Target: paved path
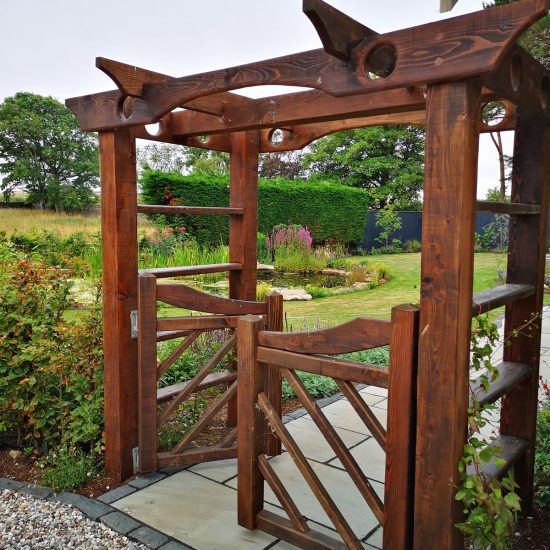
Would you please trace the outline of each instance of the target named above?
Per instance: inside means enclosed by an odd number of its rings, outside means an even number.
[[[111,503],[115,508],[196,550],[290,549],[294,547],[263,532],[250,532],[237,525],[236,460],[227,460],[193,466],[168,476]],[[382,529],[330,448],[309,416],[304,415],[288,422],[287,427],[302,449],[355,532],[362,540],[365,549],[380,549],[382,545]],[[325,406],[323,410],[359,463],[364,466],[364,471],[381,497],[383,493],[384,469],[384,453],[346,400],[339,399]],[[310,521],[312,526],[338,539],[338,535],[301,477],[288,454],[284,453],[271,459],[271,464],[285,484],[301,512]],[[371,407],[383,425],[386,421],[387,391],[371,386],[361,390],[362,397]],[[550,308],[545,308],[541,349],[541,373],[545,379],[550,379]],[[266,487],[265,500],[267,509],[285,516],[272,492]],[[499,359],[502,350],[497,350],[495,360]]]

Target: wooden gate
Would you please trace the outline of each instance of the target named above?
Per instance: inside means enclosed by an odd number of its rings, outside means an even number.
[[[399,550],[409,548],[412,540],[412,517],[414,474],[414,447],[418,308],[406,305],[393,308],[391,321],[360,318],[333,328],[304,333],[285,333],[262,330],[263,320],[255,316],[245,316],[238,321],[238,363],[239,367],[238,430],[238,523],[249,529],[260,529],[302,548],[347,548],[362,549],[362,545],[278,415],[276,407],[264,389],[267,367],[279,370],[289,383],[331,447],[378,520],[384,527],[384,549]],[[368,472],[359,465],[296,374],[297,370],[319,374],[333,379],[386,454],[385,494],[383,503],[367,479]],[[312,529],[299,511],[286,488],[270,464],[266,447],[266,423],[283,444],[310,488],[341,537],[344,543]],[[389,396],[387,429],[383,427],[354,386],[359,383],[387,388]],[[329,356],[378,347],[390,345],[390,369]],[[288,520],[264,509],[264,479],[268,484],[288,515]]]
[[[138,466],[140,472],[145,473],[164,467],[190,464],[237,457],[236,403],[237,383],[236,363],[230,360],[230,368],[214,372],[224,358],[237,346],[237,336],[235,331],[239,317],[248,314],[259,315],[258,321],[262,326],[280,329],[282,321],[282,296],[275,294],[269,295],[264,302],[246,301],[222,298],[199,291],[182,284],[158,284],[154,274],[144,273],[138,277],[138,363],[139,389]],[[199,370],[193,378],[158,390],[158,380],[204,332],[229,329],[230,335],[221,346]],[[178,412],[178,408],[198,392],[213,387],[222,387],[225,391],[218,397],[211,400],[209,406],[197,421],[169,451],[158,452],[158,434],[163,425]],[[227,426],[233,427],[216,445],[198,446],[193,442],[221,411],[227,406]],[[157,301],[196,312],[212,314],[161,318],[157,318]],[[157,357],[157,341],[176,338],[183,339],[168,357],[159,363]],[[276,411],[280,416],[281,404],[280,383],[268,386],[265,390],[275,404]]]

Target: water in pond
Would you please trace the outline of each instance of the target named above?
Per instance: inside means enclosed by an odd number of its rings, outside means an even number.
[[[272,271],[258,271],[258,281],[263,281],[271,283],[271,285],[276,287],[303,288],[309,284],[319,287],[331,288],[344,286],[345,280],[344,276],[332,275],[325,275],[317,273],[291,273]]]

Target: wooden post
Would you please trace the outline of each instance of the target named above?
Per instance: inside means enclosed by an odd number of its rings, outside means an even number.
[[[418,332],[419,310],[417,306],[406,304],[392,308],[392,331],[390,347],[390,371],[386,451],[383,548],[402,550],[412,548],[413,528],[414,477],[416,412],[416,388],[418,349]]]
[[[258,169],[259,131],[245,131],[230,134],[231,151],[230,156],[230,207],[243,208],[243,214],[231,216],[229,226],[229,262],[242,264],[242,270],[233,271],[229,272],[229,297],[235,299],[254,301],[256,296],[257,234],[258,198]],[[235,398],[228,403],[228,415],[227,424],[234,427],[237,422],[236,412],[237,402]]]
[[[472,80],[431,85],[428,89],[427,104],[427,126],[422,244],[420,322],[418,379],[414,546],[417,550],[432,548],[454,550],[463,549],[463,538],[454,525],[462,519],[461,506],[454,498],[459,477],[457,467],[466,438],[468,399],[469,352],[473,280],[473,242],[476,205],[476,189],[480,112],[480,89]]]
[[[542,311],[545,265],[547,216],[550,173],[550,132],[543,117],[519,109],[515,137],[512,179],[512,201],[540,205],[542,210],[538,216],[512,216],[510,221],[509,250],[507,269],[507,282],[537,285],[535,294],[507,306],[505,321],[505,336],[512,345],[504,347],[504,360],[532,365],[532,376],[503,397],[501,413],[501,433],[529,440],[529,450],[514,467],[515,478],[518,483],[523,514],[530,514],[532,510],[533,488],[533,475],[536,433],[536,420],[540,355],[541,319],[537,319],[516,337],[509,336],[531,319],[533,315],[540,316]]]
[[[138,369],[139,411],[138,442],[139,472],[145,473],[157,470],[157,441],[158,437],[157,408],[157,357],[156,320],[157,316],[156,307],[156,293],[157,285],[155,275],[145,274],[138,277],[139,288],[138,297]]]
[[[267,366],[267,372],[265,382],[265,392],[270,402],[271,402],[279,417],[282,417],[282,377],[280,368],[273,366]],[[283,295],[273,292],[266,297],[267,309],[267,330],[283,332]],[[267,438],[266,454],[273,456],[281,454],[281,440],[271,433]]]
[[[257,398],[264,388],[264,368],[258,364],[256,359],[258,332],[263,324],[263,320],[256,316],[247,315],[238,320],[238,367],[239,371],[238,382],[238,411],[239,419],[237,436],[238,444],[238,524],[253,531],[256,527],[256,514],[263,509],[263,478],[259,470],[258,457],[264,452],[266,424],[263,414],[257,404]]]
[[[106,469],[120,481],[133,474],[132,450],[137,444],[137,342],[131,336],[131,311],[136,309],[137,281],[137,198],[135,156],[135,142],[127,128],[100,133],[102,235],[103,257],[103,285],[105,381],[105,417]]]

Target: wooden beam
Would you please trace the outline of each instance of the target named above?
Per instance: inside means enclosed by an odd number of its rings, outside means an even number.
[[[133,474],[132,450],[137,444],[138,391],[137,380],[137,341],[132,339],[130,314],[137,306],[137,198],[135,155],[135,143],[128,130],[122,129],[118,131],[99,133],[100,152],[102,229],[103,265],[103,283],[105,382],[105,419],[106,469],[118,480],[126,479]]]
[[[473,242],[476,200],[477,165],[480,116],[480,89],[471,81],[433,85],[428,88],[428,100],[422,244],[419,358],[417,403],[418,407],[415,496],[414,549],[438,548],[456,550],[463,548],[462,536],[455,526],[462,518],[462,505],[454,499],[459,480],[458,462],[462,454],[466,435],[468,400],[469,341],[471,327],[473,264]]]

